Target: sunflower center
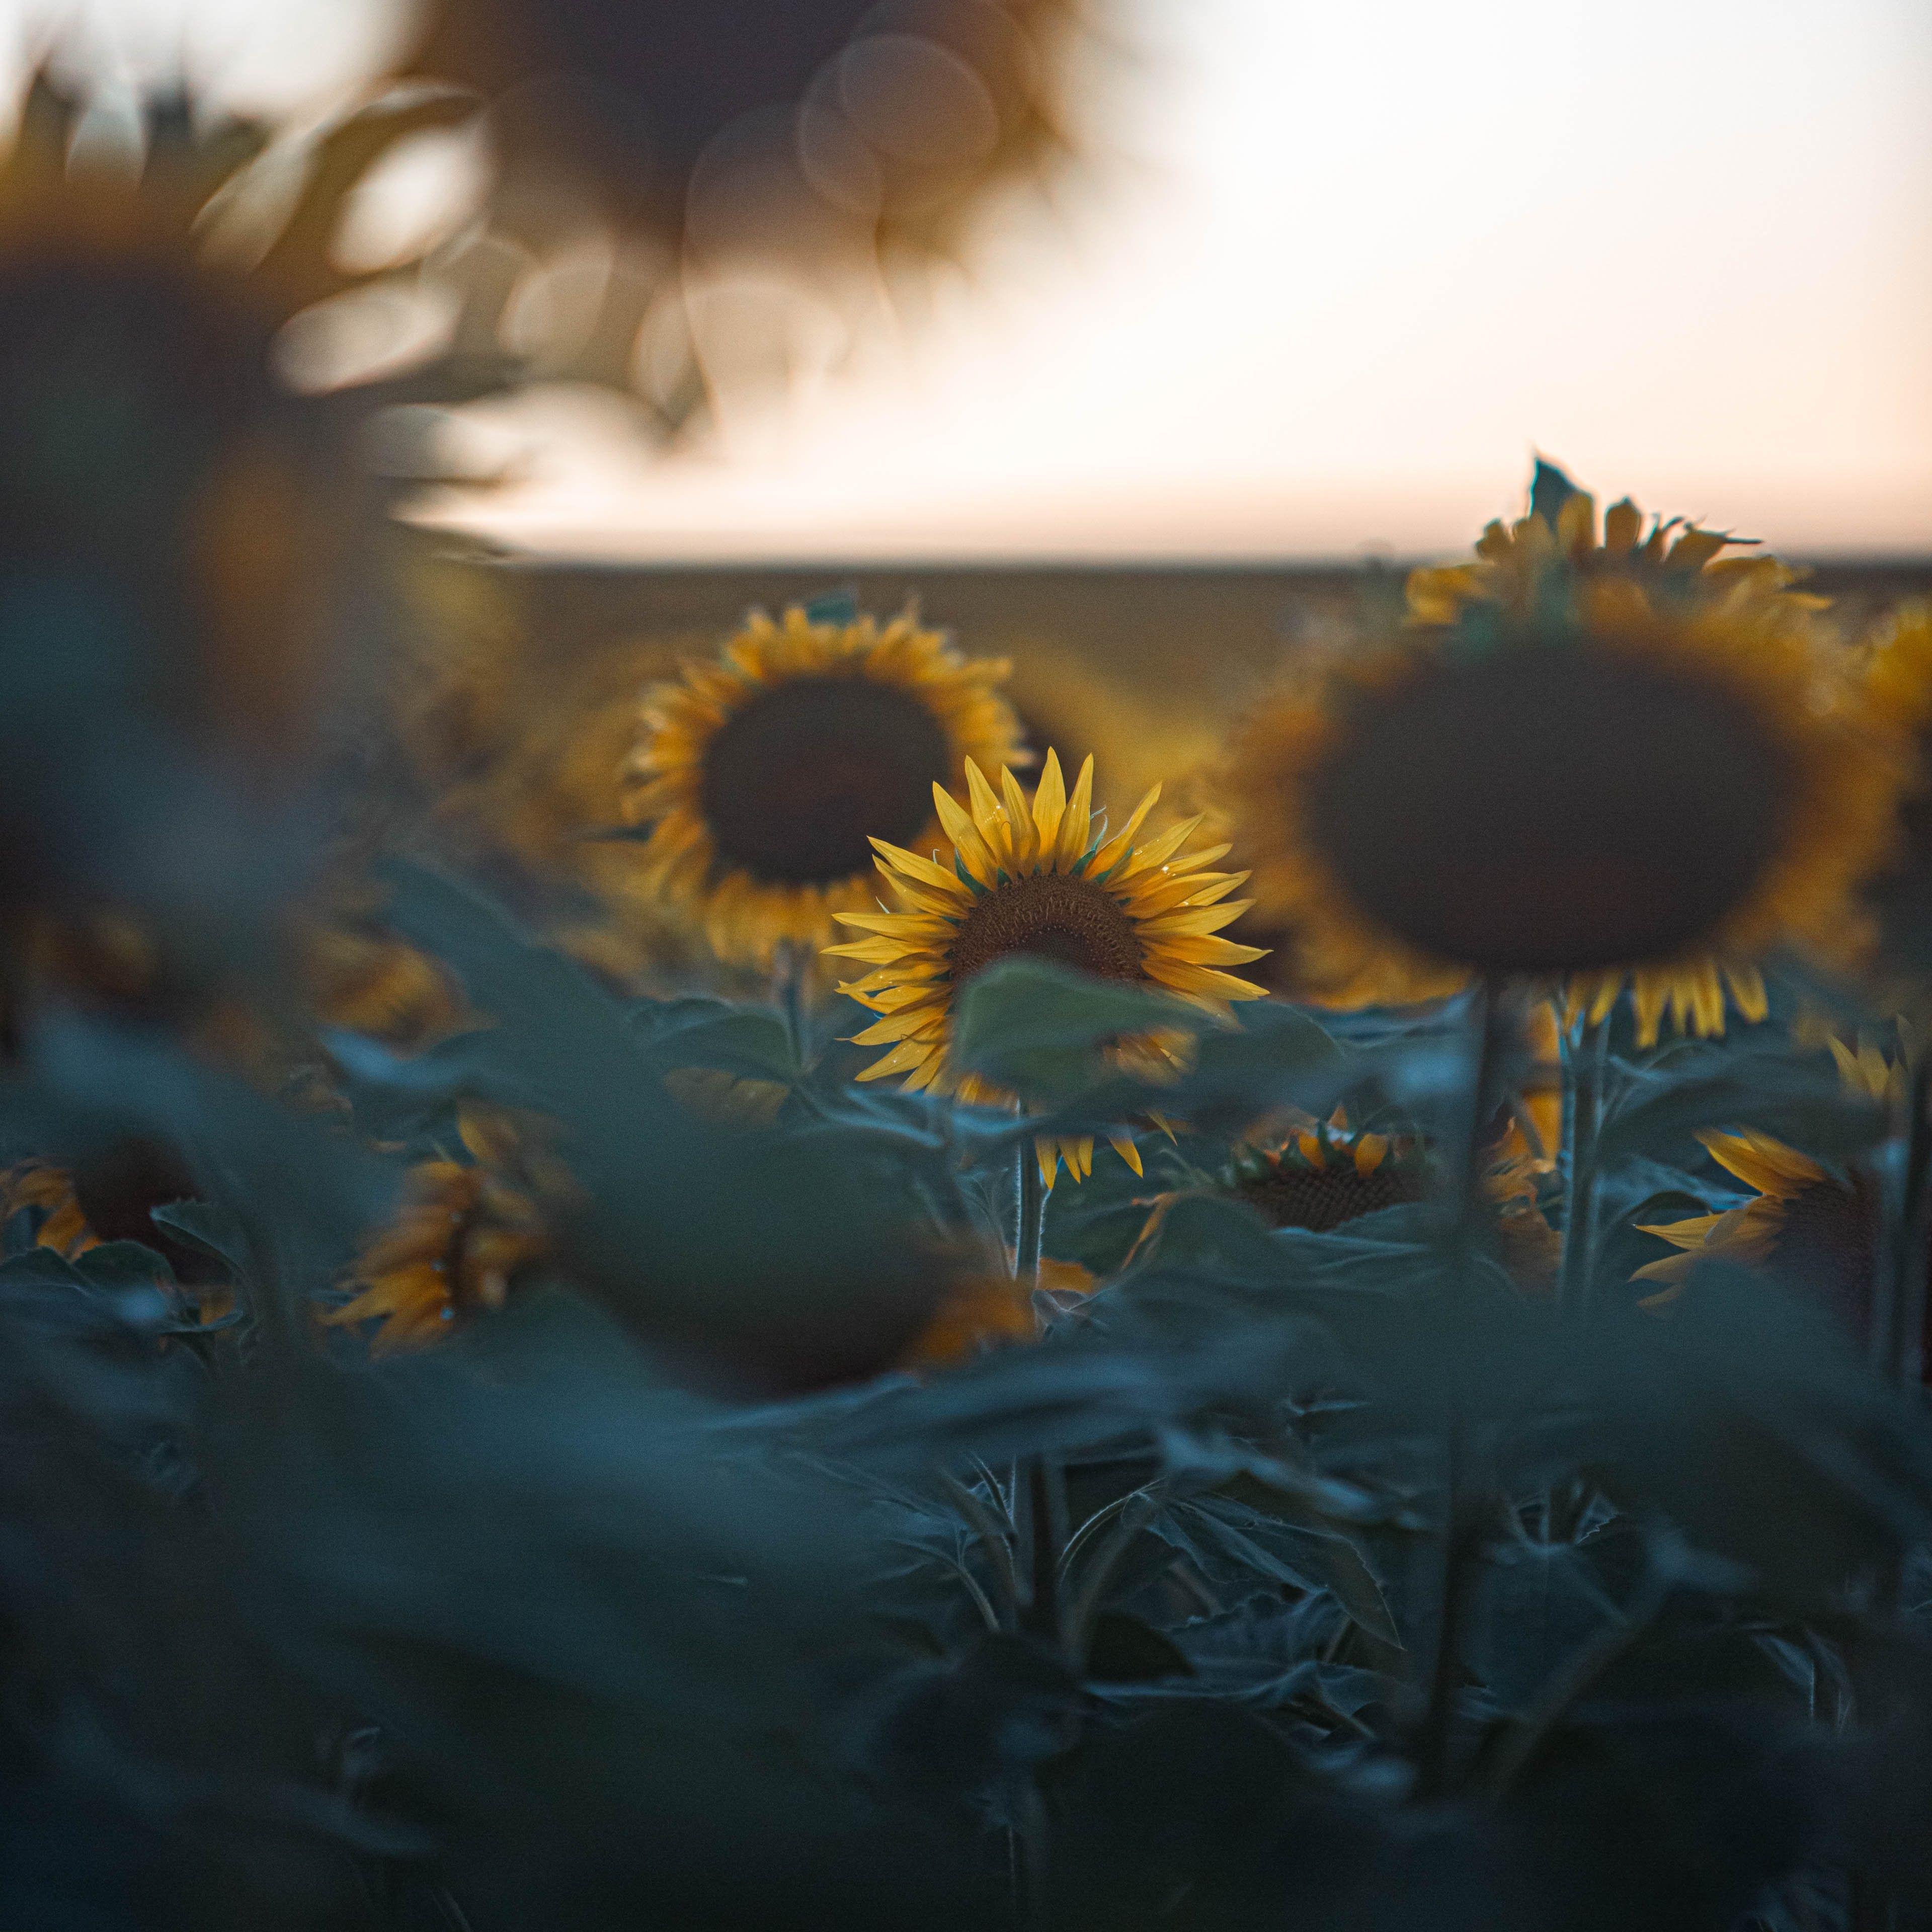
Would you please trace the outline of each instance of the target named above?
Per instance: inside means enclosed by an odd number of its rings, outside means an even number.
[[[1665,958],[1696,948],[1754,891],[1780,848],[1796,783],[1790,757],[1748,699],[1686,671],[1580,644],[1520,647],[1431,666],[1392,694],[1367,698],[1312,778],[1307,803],[1309,831],[1316,848],[1361,908],[1425,952],[1492,971],[1583,970]]]
[[[795,678],[759,692],[720,726],[703,757],[700,788],[701,809],[722,866],[742,868],[766,884],[828,885],[871,870],[872,836],[902,846],[913,844],[932,818],[932,786],[949,778],[950,743],[944,726],[911,692],[862,676],[848,675]]]
[[[1088,881],[1062,874],[1042,874],[1004,881],[977,898],[952,942],[950,957],[952,982],[961,986],[998,958],[1018,953],[1056,962],[1103,978],[1136,982],[1142,977],[1142,948],[1132,920],[1105,891]]]
[[[1345,1152],[1336,1166],[1318,1169],[1286,1162],[1237,1182],[1233,1191],[1238,1198],[1257,1210],[1274,1228],[1294,1228],[1326,1232],[1363,1215],[1424,1198],[1427,1184],[1423,1170],[1387,1162],[1366,1174],[1360,1172]]]

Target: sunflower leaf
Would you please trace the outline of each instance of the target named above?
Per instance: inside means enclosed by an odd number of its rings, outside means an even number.
[[[1176,1030],[1196,1034],[1211,1022],[1203,1010],[1174,997],[1084,974],[1058,964],[1022,955],[1000,960],[970,980],[959,994],[953,1022],[953,1052],[958,1064],[1039,1105],[1064,1102],[1093,1087],[1107,1072],[1106,1048],[1122,1035]]]

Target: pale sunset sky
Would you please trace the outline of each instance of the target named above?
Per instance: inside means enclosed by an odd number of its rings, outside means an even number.
[[[675,458],[650,456],[580,393],[556,394],[485,420],[479,439],[514,460],[521,482],[458,518],[525,545],[612,556],[782,560],[1338,556],[1454,550],[1520,499],[1533,448],[1550,454],[1596,488],[1810,552],[1932,552],[1932,8],[1922,0],[1136,0],[1120,16],[1132,56],[1106,62],[1086,168],[1046,211],[1009,211],[987,236],[976,271],[896,335],[845,342],[782,407],[726,410],[721,432]],[[86,11],[136,68],[183,47],[212,85],[242,104],[319,101],[371,63],[384,10],[363,0],[98,0]],[[0,19],[23,22],[25,0],[0,0]]]

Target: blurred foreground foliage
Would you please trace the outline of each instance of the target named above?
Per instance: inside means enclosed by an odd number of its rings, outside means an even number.
[[[392,870],[392,928],[444,964],[486,1024],[409,1056],[343,1032],[326,1040],[338,1108],[290,1108],[146,1028],[49,1007],[28,1028],[0,1114],[10,1142],[74,1167],[129,1138],[172,1149],[193,1190],[152,1211],[153,1236],[57,1252],[16,1213],[4,1264],[6,1922],[46,1926],[988,1925],[1777,1926],[1857,1924],[1860,1886],[1911,1912],[1930,1903],[1922,1823],[1931,1792],[1931,1439],[1918,1396],[1873,1376],[1828,1315],[1761,1279],[1715,1266],[1665,1314],[1639,1307],[1624,1251],[1658,1196],[1712,1196],[1694,1130],[1738,1106],[1843,1158],[1872,1141],[1874,1118],[1805,1052],[1752,1040],[1614,1056],[1605,1183],[1616,1204],[1594,1292],[1579,1311],[1514,1286],[1483,1222],[1434,1197],[1319,1232],[1276,1229],[1201,1179],[1224,1124],[1286,1106],[1402,1114],[1447,1136],[1476,1076],[1468,1010],[1391,1027],[1266,1004],[1202,1034],[1181,1078],[1130,1092],[1100,1045],[1173,1011],[1023,958],[976,980],[961,1043],[1071,1131],[1154,1107],[1186,1126],[1149,1138],[1146,1181],[1116,1166],[1052,1197],[1048,1247],[1094,1268],[1096,1292],[1043,1298],[1044,1338],[934,1376],[891,1371],[920,1324],[1007,1225],[1015,1161],[1039,1120],[850,1084],[850,1010],[620,997],[446,875]],[[435,1348],[373,1362],[350,1334],[313,1324],[413,1157],[457,1145],[460,1108],[548,1122],[555,1239],[505,1303]],[[1148,1235],[1142,1199],[1174,1182]]]

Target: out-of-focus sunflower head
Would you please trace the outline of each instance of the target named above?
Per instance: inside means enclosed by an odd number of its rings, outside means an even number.
[[[1706,1034],[1723,1030],[1726,987],[1750,1018],[1766,1011],[1758,960],[1777,946],[1819,943],[1844,920],[1850,892],[1883,854],[1901,766],[1889,736],[1830,664],[1808,601],[1740,579],[1736,590],[1665,597],[1639,575],[1570,568],[1558,560],[1519,579],[1502,562],[1433,622],[1364,635],[1358,648],[1306,668],[1296,686],[1256,710],[1238,735],[1220,778],[1221,798],[1254,874],[1259,909],[1298,934],[1310,981],[1362,1000],[1426,998],[1451,992],[1472,975],[1523,976],[1566,986],[1574,1003],[1598,1015],[1634,984],[1640,1035],[1654,1038],[1664,1012]]]
[[[607,289],[599,352],[610,380],[638,375],[675,418],[700,392],[690,383],[692,362],[711,365],[706,318],[714,307],[728,311],[716,344],[783,324],[782,310],[855,314],[877,302],[880,273],[898,263],[956,259],[968,230],[992,203],[1040,179],[1069,149],[1070,100],[1091,10],[1074,0],[437,0],[415,69],[478,88],[491,103],[502,176],[497,215],[511,235],[542,256],[587,218],[634,238],[625,268],[635,289],[629,332],[613,357],[602,339],[624,296]]]
[[[1407,594],[1411,620],[1420,626],[1449,624],[1485,605],[1520,620],[1533,620],[1552,607],[1591,609],[1600,598],[1611,612],[1634,596],[1667,605],[1771,601],[1792,613],[1822,611],[1828,601],[1798,589],[1803,573],[1731,536],[1678,519],[1648,518],[1628,496],[1612,505],[1598,524],[1595,499],[1556,466],[1539,458],[1534,468],[1527,513],[1511,524],[1492,520],[1466,562],[1418,568],[1408,577]]]
[[[1864,660],[1864,683],[1871,704],[1882,723],[1900,735],[1909,750],[1911,783],[1899,814],[1897,837],[1889,864],[1870,885],[1865,900],[1870,915],[1869,937],[1880,980],[1880,1003],[1924,1015],[1932,981],[1932,605],[1919,603],[1893,613],[1873,642]]]
[[[1,896],[36,892],[76,874],[167,872],[176,891],[187,890],[188,827],[169,820],[194,811],[203,847],[218,846],[224,817],[210,789],[255,803],[289,795],[308,770],[344,639],[367,632],[368,587],[352,566],[376,510],[352,446],[356,416],[330,396],[298,394],[281,373],[281,333],[291,319],[354,285],[328,254],[347,196],[372,161],[398,138],[458,111],[448,98],[371,106],[298,148],[256,154],[261,137],[245,128],[200,133],[183,105],[156,112],[139,168],[73,152],[78,107],[42,80],[33,87],[0,172],[0,669],[8,692]],[[246,861],[202,851],[206,866],[236,878]]]
[[[1016,722],[997,689],[1008,668],[1000,661],[969,659],[910,611],[883,626],[868,618],[837,622],[794,607],[778,621],[755,612],[717,659],[647,691],[631,770],[627,816],[649,832],[636,860],[640,886],[681,908],[723,959],[768,963],[785,943],[814,950],[832,936],[834,915],[874,902],[874,846],[880,840],[930,848],[945,838],[934,806],[935,793],[981,763],[994,770],[1018,758]]]

